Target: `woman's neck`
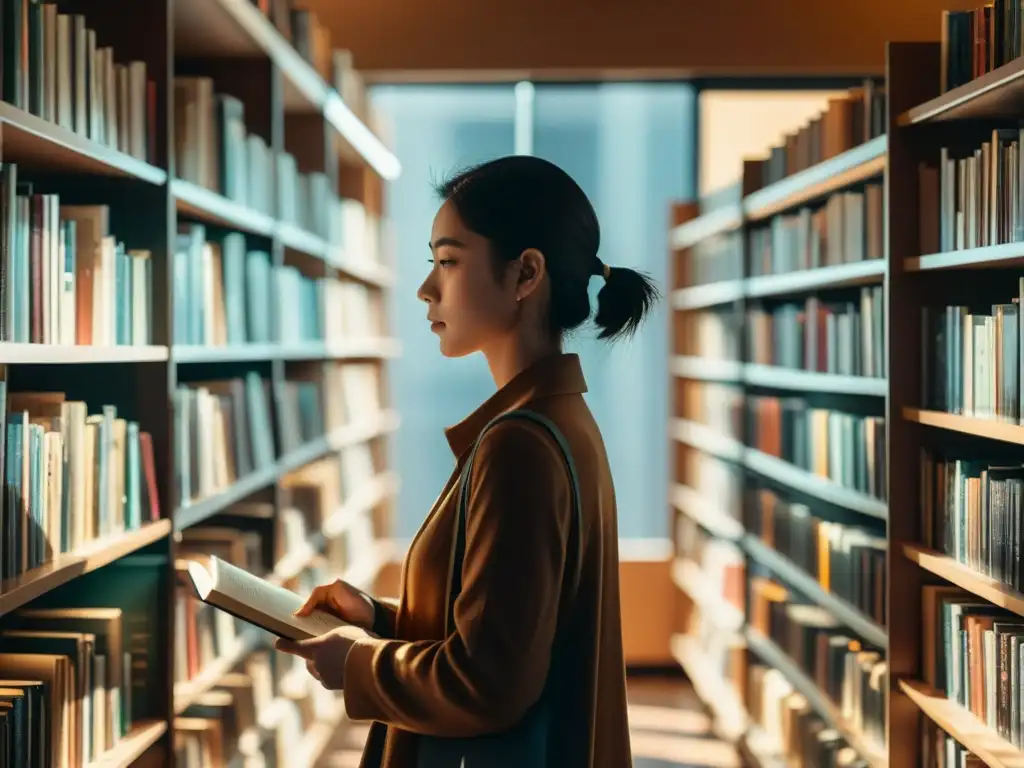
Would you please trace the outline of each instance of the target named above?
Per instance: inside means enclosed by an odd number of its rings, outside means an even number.
[[[556,340],[534,338],[530,340],[514,336],[496,343],[490,348],[484,351],[492,377],[498,390],[502,388],[517,375],[541,359],[561,353],[561,343]]]

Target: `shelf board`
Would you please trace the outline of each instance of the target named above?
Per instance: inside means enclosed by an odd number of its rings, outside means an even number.
[[[328,251],[328,244],[323,238],[296,225],[286,222],[277,222],[277,234],[285,247],[322,260],[326,258]]]
[[[683,558],[674,558],[671,570],[674,583],[700,608],[701,614],[717,628],[725,632],[734,633],[741,629],[745,620],[744,612],[729,601],[709,584],[707,576],[699,565],[691,560]]]
[[[740,743],[740,749],[749,763],[757,768],[789,768],[784,756],[774,754],[770,750],[768,734],[755,724],[751,724],[744,735]]]
[[[388,359],[401,356],[401,344],[395,339],[374,337],[365,339],[338,340],[332,342],[318,341],[290,342],[286,344],[270,343],[215,345],[174,345],[172,352],[174,364],[193,364],[274,360],[343,360]],[[3,362],[3,345],[0,345],[0,362]],[[56,360],[53,362],[69,362],[66,360]]]
[[[897,125],[906,126],[934,122],[971,119],[1016,119],[1024,108],[1024,59],[1018,58],[986,74],[923,103],[898,116]]]
[[[204,223],[218,225],[265,237],[273,236],[276,224],[273,218],[194,183],[180,179],[172,179],[171,184],[171,193],[175,200],[177,211]]]
[[[169,535],[172,521],[164,519],[153,523],[146,524],[138,530],[89,542],[76,553],[58,555],[52,562],[3,583],[0,587],[0,616],[11,612],[58,587],[82,575],[99,569],[121,558],[131,554]]]
[[[885,172],[887,140],[883,135],[772,184],[747,196],[743,202],[743,209],[746,219],[753,221],[760,221],[810,201],[822,198],[835,192],[881,175]]]
[[[280,466],[275,463],[255,471],[238,480],[233,484],[203,499],[195,500],[181,506],[175,511],[173,519],[175,529],[180,530],[197,524],[222,511],[262,489],[274,483],[280,475]]]
[[[975,571],[969,567],[942,553],[916,544],[905,544],[903,550],[906,557],[923,569],[993,604],[1018,615],[1024,616],[1024,594],[997,580]]]
[[[385,409],[379,413],[333,430],[327,437],[331,451],[337,451],[375,438],[396,431],[400,423],[400,417],[397,411],[392,409]]]
[[[342,359],[393,358],[400,356],[401,352],[401,345],[397,339],[384,337],[370,337],[363,339],[341,339],[327,342],[325,354],[328,358],[338,360]]]
[[[675,508],[709,532],[719,538],[735,541],[743,537],[744,531],[742,523],[738,520],[725,514],[718,506],[718,502],[708,499],[700,494],[697,490],[682,484],[676,484],[672,487],[671,496],[671,502]]]
[[[328,719],[315,720],[304,733],[296,751],[303,756],[294,765],[308,768],[316,766],[347,717],[343,702],[339,700],[335,710]]]
[[[738,382],[741,378],[743,367],[741,362],[733,360],[723,360],[692,356],[677,355],[671,358],[670,365],[672,374],[677,377],[706,381],[731,382]]]
[[[290,112],[320,112],[352,151],[386,180],[395,180],[402,170],[398,159],[344,103],[340,96],[295,49],[263,14],[249,0],[179,0],[174,4],[175,52],[178,56],[248,58],[269,57],[283,74],[285,107]]]
[[[331,452],[332,448],[329,436],[325,434],[302,445],[279,458],[276,467],[275,478],[299,469]]]
[[[753,534],[746,534],[742,540],[742,547],[752,558],[783,578],[804,595],[830,612],[833,616],[877,648],[884,651],[887,647],[888,639],[886,630],[853,606],[822,588],[818,581],[782,554],[771,548]]]
[[[174,4],[175,54],[180,57],[239,58],[269,58],[281,69],[285,81],[286,101],[293,109],[321,110],[326,99],[326,84],[315,70],[301,58],[292,46],[257,8],[246,0],[180,0]]]
[[[19,109],[8,103],[0,102],[0,142],[5,162],[21,163],[34,168],[63,173],[88,174],[131,178],[156,185],[163,185],[167,178],[166,172],[148,163],[84,137],[73,131]]]
[[[167,731],[167,722],[162,720],[149,720],[135,723],[129,733],[113,748],[103,753],[95,760],[86,764],[86,768],[129,768],[151,747],[159,741]]]
[[[983,723],[970,712],[945,697],[943,693],[921,682],[901,679],[899,685],[901,691],[909,697],[925,716],[954,738],[991,768],[1020,768],[1024,763],[1024,753],[1003,738],[994,730]]]
[[[326,343],[322,340],[316,341],[308,341],[290,342],[279,347],[279,353],[278,357],[283,360],[306,360],[329,359]]]
[[[671,639],[671,652],[686,674],[699,698],[711,711],[722,730],[722,737],[730,741],[736,741],[746,729],[748,718],[744,703],[734,685],[716,674],[714,665],[709,662],[696,640],[686,636],[676,634]]]
[[[173,5],[174,19],[174,51],[176,56],[190,58],[226,57],[231,58],[258,58],[267,56],[267,52],[257,41],[251,29],[252,19],[244,12],[240,13],[228,3],[217,0],[177,0]]]
[[[395,554],[395,547],[391,541],[378,539],[366,553],[349,566],[341,575],[342,579],[358,589],[369,592],[374,590],[375,582],[385,564],[392,560]]]
[[[883,501],[859,492],[848,489],[826,478],[821,477],[761,451],[747,447],[744,455],[746,467],[763,476],[771,479],[787,487],[835,505],[870,516],[885,520],[888,516],[887,504]]]
[[[327,120],[337,133],[342,143],[342,154],[350,157],[358,156],[377,172],[384,180],[391,181],[397,179],[401,172],[401,166],[397,158],[381,141],[350,109],[335,90],[329,89],[324,111]]]
[[[271,360],[282,358],[294,359],[287,354],[288,347],[275,343],[246,343],[244,344],[214,345],[192,345],[176,344],[171,348],[172,360],[178,364],[189,364],[256,361]],[[322,347],[321,354],[311,356],[315,359],[322,357]]]
[[[840,288],[881,282],[886,273],[886,261],[882,259],[868,260],[774,275],[765,275],[748,278],[746,282],[745,296],[759,298],[795,295],[819,290]]]
[[[674,309],[679,310],[697,309],[733,303],[742,299],[744,294],[744,280],[728,280],[674,290],[672,294],[672,305]]]
[[[328,539],[335,538],[345,532],[358,516],[375,508],[378,504],[394,495],[401,485],[396,472],[380,472],[367,483],[363,484],[343,503],[326,518],[321,527],[322,535]]]
[[[1024,425],[946,413],[912,408],[903,408],[903,418],[907,421],[931,427],[1009,443],[1024,444]]]
[[[235,646],[209,664],[193,679],[175,683],[173,694],[175,715],[180,715],[196,702],[201,696],[219,683],[234,667],[248,656],[259,646],[263,632],[252,628],[247,628],[237,636]]]
[[[1003,244],[958,250],[904,259],[904,268],[905,272],[917,272],[939,270],[994,268],[1000,269],[1020,266],[1024,261],[1024,242],[1014,242]]]
[[[843,718],[838,708],[799,667],[791,658],[770,639],[748,625],[745,631],[748,647],[759,657],[770,666],[776,668],[808,702],[815,711],[832,727],[840,733],[850,746],[874,768],[886,768],[888,764],[885,752],[872,745]]]
[[[888,390],[887,379],[861,376],[851,376],[816,372],[766,365],[748,363],[744,365],[742,377],[745,384],[763,387],[800,391],[884,397]]]
[[[378,288],[388,288],[393,286],[395,282],[394,270],[386,265],[365,259],[354,258],[345,253],[343,249],[337,247],[329,248],[326,261],[328,265],[350,277]]]
[[[722,233],[735,229],[742,224],[742,210],[739,204],[730,204],[703,214],[672,229],[670,233],[670,244],[673,249],[680,250],[689,248],[703,240]]]
[[[153,345],[127,345],[105,346],[0,342],[0,364],[99,364],[156,362],[165,361],[169,358],[168,347]]]
[[[670,429],[673,439],[723,459],[737,462],[742,461],[744,453],[744,445],[734,438],[724,434],[715,429],[701,423],[680,418],[672,419]]]

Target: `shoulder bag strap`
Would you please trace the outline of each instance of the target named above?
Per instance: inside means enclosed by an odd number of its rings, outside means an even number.
[[[475,456],[484,436],[491,427],[501,422],[515,418],[527,419],[544,427],[555,440],[563,456],[570,480],[573,510],[569,534],[570,548],[575,533],[575,554],[573,568],[572,594],[576,594],[582,571],[583,551],[581,499],[578,476],[569,445],[563,434],[550,419],[533,411],[520,409],[501,414],[490,421],[481,431],[466,462],[460,475],[460,492],[453,545],[452,570],[449,575],[448,610],[446,621],[446,634],[454,627],[454,606],[462,585],[462,567],[465,551],[466,520],[472,467]]]

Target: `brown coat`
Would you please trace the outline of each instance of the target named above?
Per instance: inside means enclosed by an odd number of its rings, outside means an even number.
[[[362,640],[352,647],[346,661],[344,698],[351,719],[373,721],[361,768],[415,768],[417,733],[445,736],[468,736],[505,730],[517,723],[541,693],[548,668],[548,655],[557,629],[576,652],[568,655],[574,667],[568,670],[575,701],[556,710],[554,728],[561,737],[549,764],[571,768],[626,768],[631,767],[620,615],[617,517],[613,484],[601,434],[582,396],[587,389],[576,354],[548,357],[522,372],[461,423],[445,431],[457,462],[452,475],[410,547],[402,572],[402,597],[398,605],[379,603],[377,629],[381,637]],[[524,406],[550,418],[564,434],[572,450],[581,486],[583,556],[579,592],[570,600],[571,575],[564,572],[572,512],[569,477],[555,442],[541,427],[518,419],[501,423],[487,433],[476,456],[471,480],[462,591],[455,608],[455,631],[444,638],[447,584],[456,513],[458,473],[481,429],[496,414]]]

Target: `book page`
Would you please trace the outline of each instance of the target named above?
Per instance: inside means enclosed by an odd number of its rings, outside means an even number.
[[[216,557],[210,557],[208,568],[194,561],[189,564],[189,574],[201,599],[205,602],[230,613],[245,621],[281,637],[294,640],[309,639],[346,624],[327,612],[317,611],[307,617],[295,617],[294,612],[306,602],[299,595],[253,575]]]

